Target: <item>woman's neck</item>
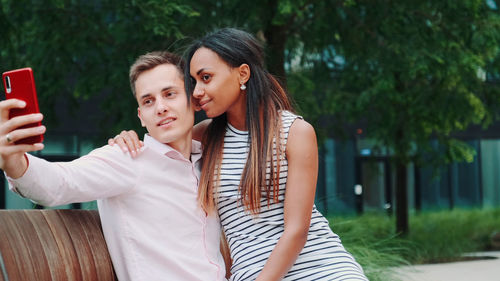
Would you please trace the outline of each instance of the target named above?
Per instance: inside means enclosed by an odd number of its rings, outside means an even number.
[[[227,112],[227,121],[235,128],[242,131],[247,131],[246,118],[246,99],[241,99],[241,101],[232,106]]]

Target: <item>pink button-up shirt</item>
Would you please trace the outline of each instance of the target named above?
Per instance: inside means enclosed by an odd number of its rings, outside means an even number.
[[[220,250],[220,223],[215,215],[207,216],[196,201],[199,176],[199,162],[201,155],[201,146],[199,142],[193,141],[191,161],[184,158],[179,152],[147,135],[144,140],[145,145],[142,152],[134,159],[124,153],[116,146],[107,146],[94,150],[89,154],[71,162],[61,163],[51,163],[28,154],[29,168],[21,178],[9,180],[12,190],[43,205],[52,206],[78,202],[97,200],[104,234],[117,276],[122,281],[131,280],[142,281],[165,280],[224,280],[225,272],[224,262]]]

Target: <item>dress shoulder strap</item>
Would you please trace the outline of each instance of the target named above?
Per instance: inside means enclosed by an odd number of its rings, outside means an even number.
[[[302,119],[304,118],[289,111],[281,111],[281,122],[282,122],[281,126],[281,130],[283,145],[286,145],[290,128],[293,123],[297,118]]]

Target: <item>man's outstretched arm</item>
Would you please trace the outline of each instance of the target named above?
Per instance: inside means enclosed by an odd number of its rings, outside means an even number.
[[[136,186],[138,175],[138,170],[130,156],[126,155],[117,148],[108,146],[94,150],[90,154],[70,162],[60,163],[52,163],[25,153],[28,152],[43,149],[43,144],[27,145],[15,144],[14,141],[30,136],[39,134],[46,128],[17,129],[21,126],[41,120],[41,116],[21,116],[8,120],[8,110],[23,105],[17,101],[9,101],[0,101],[0,115],[1,119],[0,128],[0,166],[9,178],[12,190],[43,205],[52,206],[78,202],[90,201],[114,196],[128,191]]]

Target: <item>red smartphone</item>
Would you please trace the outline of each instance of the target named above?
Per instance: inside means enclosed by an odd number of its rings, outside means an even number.
[[[26,102],[26,108],[18,108],[10,110],[9,119],[18,116],[36,113],[40,113],[39,109],[33,73],[31,68],[27,67],[27,68],[18,69],[5,72],[2,74],[2,78],[4,85],[6,99],[15,98]],[[17,144],[31,144],[43,142],[43,134],[26,138],[14,142]],[[24,128],[40,126],[42,122],[38,122],[30,124],[21,127],[19,128]]]

